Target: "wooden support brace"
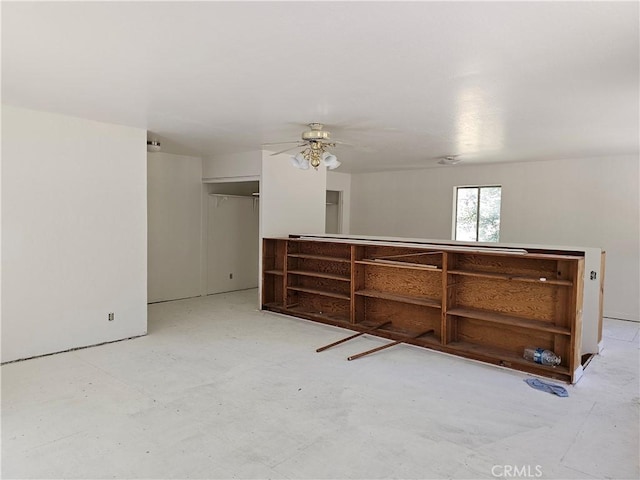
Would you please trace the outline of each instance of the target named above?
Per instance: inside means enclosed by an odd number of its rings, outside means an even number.
[[[416,253],[404,254],[392,255],[380,256],[373,260],[382,259],[387,259],[405,257],[421,256],[428,255],[434,255],[441,254],[444,252],[440,251],[437,251],[433,252],[424,252]]]
[[[377,259],[373,259],[372,262],[384,264],[394,265],[407,266],[413,266],[421,268],[430,269],[438,269],[437,265],[422,264],[418,263],[399,261],[393,260]]]
[[[410,339],[416,339],[420,337],[429,333],[433,333],[435,329],[430,329],[417,334],[412,336],[408,336],[401,339],[385,345],[351,356],[346,359],[350,361],[357,359],[362,357],[402,343]]]
[[[324,346],[317,349],[316,352],[321,352],[330,348],[338,345],[365,334],[370,333],[381,328],[386,325],[392,323],[391,321],[387,321],[367,330],[350,336],[332,343]]]

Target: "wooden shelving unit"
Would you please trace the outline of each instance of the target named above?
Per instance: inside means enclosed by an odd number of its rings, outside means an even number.
[[[584,260],[580,254],[561,255],[553,251],[518,252],[452,248],[355,241],[336,241],[292,237],[276,239],[264,239],[263,256],[262,308],[367,333],[373,326],[386,323],[371,334],[386,338],[573,383],[581,376],[581,318]],[[552,350],[562,358],[562,363],[555,368],[529,362],[522,357],[524,348],[529,345]]]

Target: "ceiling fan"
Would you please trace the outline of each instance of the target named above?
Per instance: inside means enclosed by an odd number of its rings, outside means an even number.
[[[278,145],[295,144],[295,145],[271,154],[272,156],[281,154],[296,149],[304,149],[291,158],[292,165],[298,168],[307,170],[311,165],[316,170],[323,161],[327,168],[332,170],[340,166],[341,162],[338,161],[336,156],[329,152],[327,148],[334,147],[339,144],[348,145],[342,142],[331,140],[331,133],[324,129],[324,125],[320,123],[308,123],[309,130],[301,132],[301,139],[296,141],[269,143],[262,144],[262,146],[271,146]]]

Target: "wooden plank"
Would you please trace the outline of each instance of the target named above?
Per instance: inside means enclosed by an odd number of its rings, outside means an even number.
[[[390,301],[381,298],[356,295],[356,300],[362,302],[361,308],[364,313],[360,316],[362,324],[373,325],[385,320],[392,320],[392,326],[384,329],[402,335],[412,334],[430,328],[435,330],[434,338],[440,339],[441,323],[441,309],[435,308],[409,303]]]
[[[387,260],[373,259],[366,259],[355,262],[361,264],[373,265],[378,266],[385,266],[397,268],[402,268],[418,270],[426,270],[436,272],[441,272],[442,270],[438,266],[434,265],[430,265],[404,262]]]
[[[347,296],[351,299],[350,290],[350,282],[338,281],[321,277],[316,277],[300,275],[290,275],[289,287],[295,287],[317,289],[317,290],[331,292]]]
[[[295,270],[289,270],[288,273],[290,275],[299,275],[330,279],[334,280],[343,281],[349,282],[351,280],[349,276],[340,275],[336,274],[322,272],[318,272],[303,270],[293,269]]]
[[[449,269],[454,263],[455,259],[455,255],[445,251],[443,254],[442,274],[441,311],[441,335],[440,340],[443,345],[453,340],[452,335],[454,331],[446,313],[450,305],[455,305],[455,290],[449,287],[451,278],[448,273]]]
[[[364,289],[386,292],[393,294],[420,297],[425,297],[440,300],[442,288],[442,274],[434,273],[431,271],[422,269],[388,268],[377,265],[362,265],[364,268]]]
[[[321,352],[333,347],[339,345],[348,341],[366,334],[371,333],[377,330],[386,325],[391,324],[390,320],[382,323],[358,333],[342,339],[332,343],[316,349],[316,352]]]
[[[570,353],[571,357],[569,365],[573,373],[581,364],[582,327],[583,299],[583,283],[585,266],[585,262],[582,258],[575,266],[575,273],[574,277],[576,280],[574,287],[574,295],[572,296],[571,311],[573,319],[572,330],[572,340],[570,347]]]
[[[435,251],[433,252],[426,252],[398,254],[394,255],[389,255],[381,256],[372,260],[378,260],[383,259],[387,260],[393,258],[409,257],[420,256],[442,254],[444,253],[441,251]]]
[[[353,245],[351,247],[351,259],[350,272],[351,276],[350,291],[351,298],[350,311],[350,320],[353,325],[357,322],[357,311],[356,307],[361,299],[355,297],[355,291],[362,288],[364,284],[362,269],[358,269],[355,264],[355,260],[362,258],[364,254],[364,247]]]
[[[482,320],[488,322],[519,327],[570,336],[571,332],[569,328],[560,327],[550,322],[545,322],[492,312],[492,311],[477,310],[469,308],[463,308],[458,307],[447,310],[446,314]]]
[[[269,248],[276,240],[270,240],[265,238],[262,242],[262,270],[263,272],[270,268],[269,258],[273,258],[273,255],[269,255]],[[269,289],[267,285],[265,285],[265,279],[263,274],[262,282],[261,295],[261,304],[263,307],[268,303],[272,301],[272,298],[269,297]]]
[[[474,253],[486,254],[491,256],[514,257],[518,256],[539,259],[565,260],[583,257],[585,252],[550,248],[528,248],[508,247],[500,245],[490,246],[485,244],[481,246],[455,244],[437,241],[423,241],[416,239],[407,240],[399,238],[388,239],[372,238],[360,238],[352,236],[330,236],[308,235],[296,235],[290,234],[288,238],[295,238],[301,241],[347,243],[355,245],[366,245],[392,247],[402,247],[406,248],[439,250],[451,252]]]
[[[320,295],[339,299],[350,300],[350,296],[345,294],[333,292],[329,291],[306,287],[292,286],[288,286],[287,289],[290,290]]]
[[[455,270],[482,273],[489,273],[504,274],[523,277],[557,279],[557,274],[556,267],[558,259],[535,259],[523,256],[519,257],[500,257],[492,255],[472,254],[459,254],[457,264]]]
[[[288,273],[289,263],[288,254],[291,246],[288,240],[284,240],[283,265],[282,291],[283,300],[282,301],[283,306],[288,304],[288,294],[287,290],[288,280]]]
[[[382,346],[357,354],[348,357],[347,360],[351,361],[365,356],[391,347],[405,342],[405,340],[412,339],[416,339],[420,337],[429,333],[433,333],[433,329],[429,329],[415,335],[409,336],[407,338],[403,338]]]
[[[262,294],[262,304],[275,303],[280,305],[284,305],[283,286],[283,278],[276,278],[284,275],[282,270],[284,261],[283,248],[284,241],[280,240],[263,239],[263,260],[262,265],[263,271]]]
[[[523,318],[538,319],[553,319],[555,314],[555,299],[557,289],[562,287],[550,287],[545,285],[530,283],[512,282],[505,284],[484,278],[464,276],[457,276],[456,295],[456,305],[460,307],[490,311]]]
[[[410,295],[405,295],[380,291],[368,289],[364,289],[353,292],[357,295],[363,296],[383,299],[392,301],[436,308],[441,308],[441,304],[437,301],[427,297],[422,297]]]
[[[452,274],[486,278],[524,282],[538,283],[543,284],[569,286],[573,285],[573,281],[559,279],[555,279],[544,277],[534,277],[517,275],[488,272],[481,272],[465,270],[449,270],[448,272]]]
[[[333,262],[350,263],[350,259],[346,258],[330,256],[326,256],[313,254],[297,253],[291,253],[287,255],[290,257],[327,261]]]
[[[482,347],[491,348],[508,351],[517,356],[522,356],[525,348],[529,346],[550,350],[554,350],[554,339],[558,334],[537,330],[526,329],[511,325],[490,323],[468,317],[454,317],[456,320],[457,334],[456,342],[464,342]],[[562,357],[562,365],[568,366],[569,356],[569,351],[554,352]]]
[[[606,257],[606,252],[602,250],[601,255],[600,280],[599,305],[598,328],[597,339],[598,345],[602,341],[603,333],[603,322],[604,290],[605,275]]]
[[[284,273],[282,270],[267,270],[263,272],[265,273],[265,274],[281,276],[285,274]]]

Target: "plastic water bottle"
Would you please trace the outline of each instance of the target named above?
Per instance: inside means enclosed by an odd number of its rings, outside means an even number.
[[[524,358],[539,364],[553,366],[559,365],[561,362],[561,357],[557,356],[553,351],[542,349],[544,348],[529,347],[524,348]]]

